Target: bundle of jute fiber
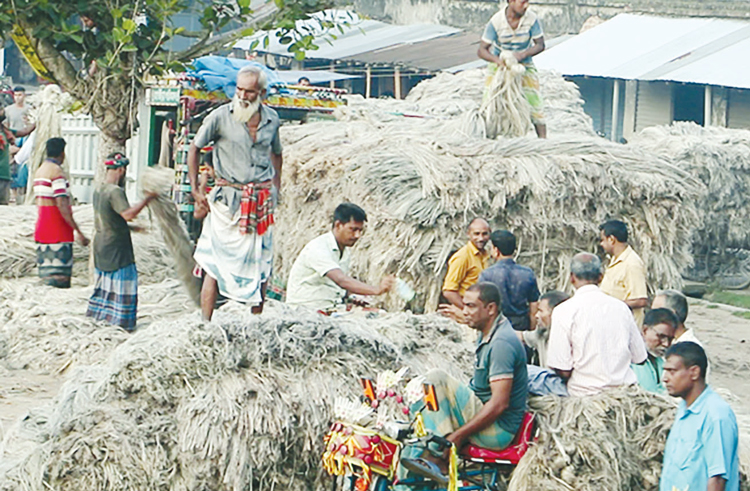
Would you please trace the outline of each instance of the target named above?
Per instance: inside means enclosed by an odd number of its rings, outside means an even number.
[[[91,291],[88,287],[73,286],[69,289],[58,289],[41,284],[34,278],[28,277],[10,280],[0,280],[0,362],[13,369],[23,369],[38,373],[62,373],[77,365],[96,363],[105,360],[114,348],[130,336],[126,331],[102,321],[96,321],[85,316]],[[158,283],[139,286],[138,325],[139,329],[157,320],[173,318],[195,310],[188,297],[180,287],[177,280],[171,279]]]
[[[534,268],[543,288],[565,288],[570,257],[581,250],[595,250],[599,224],[610,217],[627,221],[634,246],[645,261],[651,284],[658,287],[680,284],[680,272],[692,262],[689,237],[698,220],[695,200],[703,186],[687,173],[645,151],[595,138],[569,136],[564,139],[517,138],[494,141],[459,135],[440,126],[439,121],[373,123],[362,120],[318,123],[282,129],[285,145],[284,188],[274,238],[285,247],[276,249],[275,273],[284,278],[305,243],[329,229],[332,212],[341,201],[353,201],[368,212],[367,230],[352,252],[352,273],[374,284],[385,274],[394,273],[409,281],[421,295],[417,303],[434,309],[442,284],[442,273],[450,253],[466,243],[466,228],[474,216],[486,217],[494,229],[506,228],[517,234],[519,261]],[[384,299],[390,309],[404,307],[393,295]]]
[[[676,403],[669,398],[644,391],[636,385],[608,390],[594,396],[562,398],[555,396],[530,398],[529,405],[539,426],[539,439],[521,460],[511,477],[508,491],[658,491],[666,439],[674,420]],[[743,489],[747,489],[747,480],[743,471]]]
[[[372,376],[387,368],[411,365],[418,374],[438,365],[459,376],[470,365],[472,346],[461,341],[460,326],[437,316],[388,315],[376,318],[329,318],[306,310],[294,310],[271,301],[263,315],[253,317],[246,309],[232,305],[216,313],[213,323],[201,323],[198,314],[158,323],[140,331],[118,346],[104,364],[79,368],[61,390],[56,405],[36,431],[25,429],[35,441],[23,455],[3,455],[0,489],[56,490],[107,489],[132,490],[155,489],[194,490],[318,490],[327,487],[319,461],[322,450],[322,436],[330,423],[333,402],[337,396],[356,397],[360,391],[357,376]]]
[[[507,50],[501,53],[502,64],[497,66],[487,87],[487,92],[479,112],[484,123],[484,133],[480,136],[492,139],[500,137],[518,137],[526,135],[531,129],[531,107],[526,99],[522,85],[526,68],[517,61],[513,53]]]
[[[715,127],[703,127],[691,122],[677,122],[671,125],[647,128],[631,138],[631,144],[660,156],[704,183],[706,192],[700,197],[701,225],[696,229],[695,248],[697,253],[704,253],[729,247],[750,248],[750,202],[748,198],[750,187],[750,131]]]
[[[484,133],[484,123],[478,111],[482,103],[487,69],[473,69],[456,74],[442,73],[421,82],[411,90],[405,100],[385,99],[365,99],[360,96],[350,96],[347,106],[340,107],[334,112],[340,121],[366,120],[374,124],[388,122],[399,122],[404,125],[421,125],[425,121],[442,121],[453,120],[456,124],[447,131],[481,137]],[[595,136],[591,118],[583,111],[583,101],[576,85],[554,72],[540,70],[539,75],[542,94],[545,100],[545,119],[550,135],[573,134]],[[474,129],[465,121],[473,118],[478,126]],[[523,104],[528,104],[524,99]]]
[[[149,208],[157,218],[164,240],[174,259],[175,271],[177,277],[185,287],[190,297],[196,305],[200,305],[201,281],[192,274],[195,268],[195,262],[193,258],[194,247],[184,222],[180,217],[175,203],[171,199],[169,194],[174,182],[174,169],[163,167],[149,167],[143,171],[141,182],[142,189],[145,193],[159,195],[149,203]]]
[[[36,245],[34,239],[34,231],[37,214],[36,206],[0,207],[0,278],[16,278],[36,275]],[[139,283],[144,284],[157,283],[174,276],[174,263],[171,252],[145,212],[131,222],[143,231],[131,233],[137,266],[139,273]],[[88,262],[91,247],[84,247],[77,243],[73,247],[74,258],[73,283],[77,285],[87,285],[89,281]],[[93,209],[91,205],[73,206],[73,216],[87,237],[93,237]]]
[[[62,133],[61,127],[62,115],[70,110],[76,100],[67,93],[63,93],[59,86],[53,84],[46,86],[41,90],[29,97],[29,102],[32,107],[31,116],[36,126],[34,133],[34,144],[31,156],[28,164],[29,176],[26,193],[25,204],[34,204],[33,176],[46,157],[46,142],[49,138],[60,137]],[[63,162],[63,170],[67,177],[69,170],[69,165]]]

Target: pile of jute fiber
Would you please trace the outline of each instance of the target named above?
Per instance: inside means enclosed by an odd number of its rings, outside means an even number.
[[[149,325],[115,348],[103,363],[75,370],[59,394],[55,406],[45,414],[37,413],[6,433],[6,453],[0,460],[0,489],[79,491],[83,489],[154,490],[313,490],[328,487],[319,460],[322,450],[322,437],[330,422],[332,405],[337,395],[355,399],[361,391],[357,376],[373,376],[385,369],[410,365],[417,374],[438,366],[465,378],[462,370],[471,367],[472,346],[462,340],[461,327],[437,316],[389,315],[377,318],[330,318],[271,302],[262,316],[253,316],[240,307],[218,310],[213,323],[202,323],[197,313]]]
[[[631,242],[646,263],[650,282],[659,287],[678,286],[681,271],[692,263],[689,240],[698,220],[696,201],[704,186],[688,173],[650,153],[594,137],[573,135],[545,140],[530,137],[496,140],[478,139],[457,131],[458,119],[402,118],[386,112],[360,111],[356,106],[348,108],[343,121],[314,123],[283,129],[285,156],[282,199],[274,239],[283,246],[276,249],[275,273],[285,279],[300,250],[310,239],[330,229],[333,209],[344,200],[362,205],[369,217],[366,233],[352,251],[352,271],[361,279],[375,284],[383,274],[394,273],[416,286],[420,306],[429,310],[436,306],[448,255],[466,243],[466,227],[475,216],[487,217],[493,229],[506,228],[518,235],[518,261],[535,269],[542,289],[566,287],[567,269],[571,256],[582,250],[596,250],[599,223],[611,218],[624,220],[631,230]],[[384,300],[389,308],[401,308],[397,298],[390,296]]]
[[[658,491],[665,445],[675,415],[676,402],[667,397],[647,392],[636,386],[608,390],[594,396],[561,398],[556,396],[534,397],[529,399],[530,409],[535,413],[539,431],[539,439],[521,460],[511,477],[507,491]],[[744,467],[742,468],[740,489],[747,491],[750,487]]]

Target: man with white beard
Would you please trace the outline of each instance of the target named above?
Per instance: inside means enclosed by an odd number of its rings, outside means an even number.
[[[261,104],[267,85],[265,73],[259,68],[250,65],[242,68],[238,74],[235,94],[231,103],[218,108],[205,119],[189,148],[188,158],[189,176],[197,211],[207,213],[195,251],[194,258],[205,274],[201,295],[201,309],[205,320],[211,320],[218,293],[230,299],[252,305],[253,314],[262,312],[266,286],[272,272],[274,207],[277,199],[282,167],[282,149],[279,134],[280,119],[274,110]],[[216,185],[207,196],[198,184],[199,150],[210,144],[214,147],[213,158]]]

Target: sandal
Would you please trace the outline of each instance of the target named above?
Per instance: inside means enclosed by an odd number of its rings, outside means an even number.
[[[407,458],[402,458],[400,464],[406,469],[418,475],[434,481],[443,486],[447,486],[449,481],[447,476],[443,475],[438,465],[422,458],[411,459]]]

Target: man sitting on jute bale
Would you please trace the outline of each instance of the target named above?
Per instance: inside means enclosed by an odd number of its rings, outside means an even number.
[[[379,286],[372,286],[357,280],[349,276],[350,250],[362,235],[367,217],[365,211],[357,205],[345,202],[337,206],[334,212],[332,230],[310,241],[302,250],[292,266],[287,287],[286,304],[305,306],[323,312],[328,312],[342,304],[347,293],[366,295],[380,295],[390,290],[395,282],[394,276],[387,276],[382,279]]]
[[[259,67],[245,66],[238,73],[235,95],[231,103],[222,106],[206,117],[190,146],[188,156],[189,175],[196,208],[201,213],[208,211],[194,256],[197,263],[205,274],[201,295],[201,307],[204,319],[211,320],[218,292],[230,299],[253,305],[253,314],[262,312],[266,285],[272,273],[274,208],[282,169],[282,149],[279,134],[280,119],[275,111],[261,104],[267,85],[266,75]],[[207,197],[203,192],[198,183],[199,150],[212,142],[214,149],[213,159],[216,185]]]
[[[464,315],[470,327],[479,331],[473,377],[467,386],[441,370],[431,370],[426,376],[425,382],[434,385],[438,402],[438,411],[423,411],[425,428],[438,435],[443,435],[459,449],[467,443],[494,450],[502,450],[510,445],[521,425],[527,405],[528,389],[526,353],[510,323],[499,310],[500,292],[493,283],[481,282],[470,286],[463,297]],[[431,463],[421,460],[402,462],[406,468],[420,473],[420,467],[430,469]],[[447,464],[443,461],[437,461],[441,471],[445,471]]]
[[[573,257],[570,267],[572,284],[576,291],[574,296],[556,307],[552,314],[552,322],[548,344],[547,365],[567,381],[568,391],[571,396],[581,396],[597,394],[608,388],[636,384],[637,379],[630,365],[643,363],[647,357],[646,347],[629,308],[624,302],[602,292],[598,285],[602,277],[602,266],[599,257],[589,253],[579,253]]]

